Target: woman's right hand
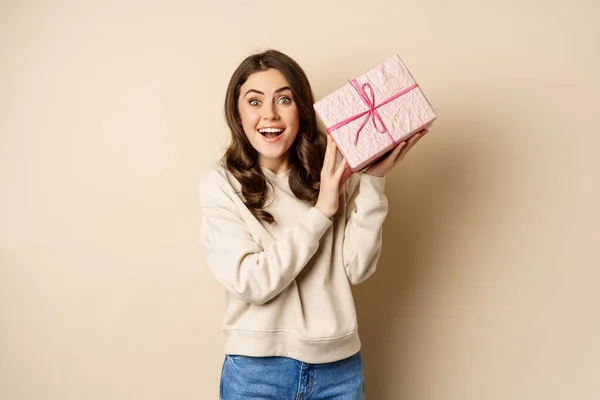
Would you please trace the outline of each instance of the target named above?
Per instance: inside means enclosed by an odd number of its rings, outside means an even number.
[[[352,170],[348,167],[345,158],[336,169],[337,147],[329,134],[327,136],[327,145],[323,165],[321,172],[320,190],[315,208],[320,211],[330,219],[337,211],[339,206],[339,194],[344,182],[353,174]]]

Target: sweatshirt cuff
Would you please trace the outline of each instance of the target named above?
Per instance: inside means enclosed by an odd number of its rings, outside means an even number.
[[[385,176],[379,177],[363,173],[362,172],[360,183],[360,194],[367,197],[383,199],[385,198],[384,192],[385,186]]]
[[[320,211],[312,206],[306,214],[304,219],[300,225],[303,231],[304,231],[318,242],[332,224],[332,221]]]

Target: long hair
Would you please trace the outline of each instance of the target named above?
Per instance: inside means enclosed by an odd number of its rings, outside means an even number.
[[[299,117],[299,130],[295,140],[289,150],[290,171],[289,176],[289,187],[296,197],[313,205],[316,203],[320,186],[320,176],[326,145],[326,135],[319,130],[316,114],[313,107],[314,97],[307,77],[298,63],[288,56],[276,50],[267,51],[249,56],[240,64],[231,77],[226,93],[224,110],[227,123],[231,132],[231,140],[221,161],[223,165],[240,182],[243,200],[251,212],[260,220],[273,223],[275,218],[264,209],[267,190],[267,181],[258,163],[258,153],[253,147],[244,132],[239,114],[238,103],[241,87],[251,74],[275,68],[286,78],[297,106]]]

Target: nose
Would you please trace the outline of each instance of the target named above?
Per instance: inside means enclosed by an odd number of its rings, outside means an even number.
[[[264,110],[263,119],[268,120],[275,120],[279,118],[279,116],[277,112],[276,105],[274,102],[270,102],[269,104],[265,104]]]

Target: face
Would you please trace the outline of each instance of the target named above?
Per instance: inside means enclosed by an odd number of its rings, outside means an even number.
[[[278,70],[270,69],[251,74],[241,88],[238,103],[238,109],[244,131],[250,142],[259,154],[259,164],[277,173],[287,170],[289,150],[297,135],[299,127],[299,117],[297,107],[286,79]]]

